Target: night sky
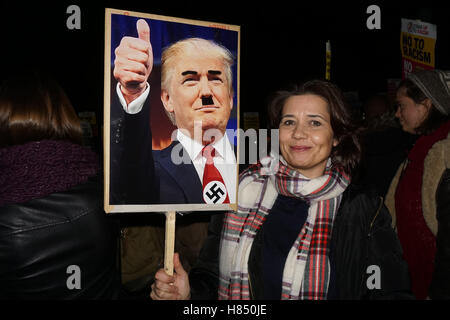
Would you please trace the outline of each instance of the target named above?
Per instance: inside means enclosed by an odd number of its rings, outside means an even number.
[[[444,4],[427,1],[420,4],[380,1],[360,1],[356,4],[340,1],[279,1],[244,2],[240,1],[217,2],[195,1],[165,2],[148,1],[148,5],[141,1],[70,1],[27,3],[7,0],[0,3],[2,41],[0,66],[2,78],[29,68],[38,68],[49,73],[57,79],[67,92],[77,111],[95,111],[101,120],[103,112],[104,11],[105,7],[236,25],[241,25],[241,39],[240,112],[260,111],[261,127],[265,126],[265,110],[270,93],[291,83],[313,78],[325,78],[325,42],[330,39],[332,52],[331,79],[345,91],[357,91],[361,101],[374,93],[386,91],[386,78],[401,78],[400,18],[417,19],[437,25],[436,68],[450,69],[450,24]],[[81,9],[81,30],[67,30],[66,21],[70,15],[66,13],[67,6],[77,4]],[[370,4],[377,4],[381,10],[381,30],[369,30],[366,26],[366,21],[370,15],[365,12]]]

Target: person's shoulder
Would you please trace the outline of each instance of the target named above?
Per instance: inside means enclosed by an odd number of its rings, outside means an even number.
[[[373,190],[361,185],[351,183],[345,191],[339,208],[339,212],[342,219],[348,222],[355,223],[360,223],[372,219],[380,210],[383,205],[383,198],[380,196]]]
[[[379,198],[379,196],[373,188],[371,188],[359,183],[350,183],[348,187],[346,189],[343,194],[343,200],[341,201],[348,203],[362,201],[374,201]]]
[[[100,176],[97,175],[88,179],[88,180],[73,187],[67,190],[50,195],[41,200],[44,202],[50,202],[56,207],[61,209],[59,214],[56,210],[51,211],[52,207],[47,209],[54,214],[55,218],[59,218],[61,215],[69,219],[73,219],[75,218],[91,212],[103,212],[103,190]],[[42,209],[47,207],[43,204]],[[39,202],[39,199],[35,200]]]
[[[450,167],[450,133],[446,138],[437,142],[431,147],[426,156],[424,162],[424,170],[423,177],[424,181],[423,186],[423,190],[422,192],[426,194],[430,193],[429,197],[434,200],[434,191],[437,186],[437,184],[441,177],[443,172]]]
[[[449,133],[446,138],[445,138],[434,143],[430,150],[428,152],[426,157],[431,163],[435,163],[437,161],[444,161],[450,159],[450,133]],[[450,161],[446,161],[447,168],[448,167],[450,167]]]
[[[102,205],[103,196],[100,180],[98,176],[90,178],[86,181],[79,184],[64,191],[56,192],[46,196],[34,199],[21,203],[12,204],[2,207],[2,212],[0,224],[8,225],[10,229],[16,232],[25,232],[40,228],[65,224],[75,220],[82,216],[92,213],[104,213]]]

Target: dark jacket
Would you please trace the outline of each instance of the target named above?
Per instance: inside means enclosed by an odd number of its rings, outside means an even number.
[[[31,200],[25,203],[0,206],[0,299],[117,299],[120,291],[120,276],[117,257],[118,230],[103,210],[101,187],[97,180],[92,180],[63,192],[54,193],[48,196]],[[76,288],[79,282],[80,288]]]
[[[407,264],[402,258],[402,250],[398,239],[391,225],[391,217],[383,203],[383,199],[363,193],[355,187],[351,185],[345,192],[334,224],[330,252],[333,258],[336,277],[336,299],[352,300],[357,299],[412,299],[409,286],[409,278]],[[192,299],[217,299],[218,285],[219,259],[218,255],[223,215],[214,215],[211,220],[209,237],[203,248],[197,266],[189,273]],[[260,299],[263,295],[261,282],[252,270],[259,268],[260,261],[249,260],[249,272],[252,279],[251,284],[252,299]],[[376,274],[369,266],[379,266],[380,288],[369,289]]]
[[[353,181],[358,180],[358,184],[363,185],[367,188],[374,188],[380,196],[385,197],[391,181],[395,174],[398,167],[406,157],[408,151],[417,137],[404,132],[401,128],[387,127],[382,130],[366,131],[363,136],[363,155],[359,170],[359,177],[354,177]]]
[[[429,293],[431,299],[450,299],[450,169],[446,169],[442,175],[436,194],[436,216],[438,223],[438,227],[436,243],[437,245],[436,250],[435,267]]]

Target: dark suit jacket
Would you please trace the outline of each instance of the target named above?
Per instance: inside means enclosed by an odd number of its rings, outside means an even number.
[[[171,158],[172,149],[180,143],[176,140],[168,147],[160,151],[153,151],[153,156],[155,167],[155,182],[159,187],[159,200],[161,204],[194,203],[199,204],[203,203],[202,186],[195,168],[191,161],[187,164],[174,164]],[[186,152],[183,147],[180,152]]]

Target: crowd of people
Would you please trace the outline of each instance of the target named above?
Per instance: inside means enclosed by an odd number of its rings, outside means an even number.
[[[450,299],[450,73],[439,70],[422,70],[414,73],[400,83],[396,91],[396,107],[366,106],[366,124],[361,126],[354,120],[340,89],[330,81],[312,80],[276,92],[268,106],[269,127],[279,130],[279,154],[271,154],[245,169],[239,176],[237,211],[212,214],[194,256],[190,257],[188,271],[183,264],[183,255],[174,254],[174,275],[169,275],[156,265],[144,275],[143,297],[156,300],[177,299],[329,299]],[[125,289],[121,279],[120,216],[106,215],[103,210],[102,170],[96,154],[82,144],[80,122],[64,91],[57,83],[39,74],[9,79],[2,83],[0,94],[0,299],[112,299],[129,298],[134,295]],[[77,287],[77,271],[81,270],[81,286]],[[174,99],[175,92],[168,91],[167,99]]]

